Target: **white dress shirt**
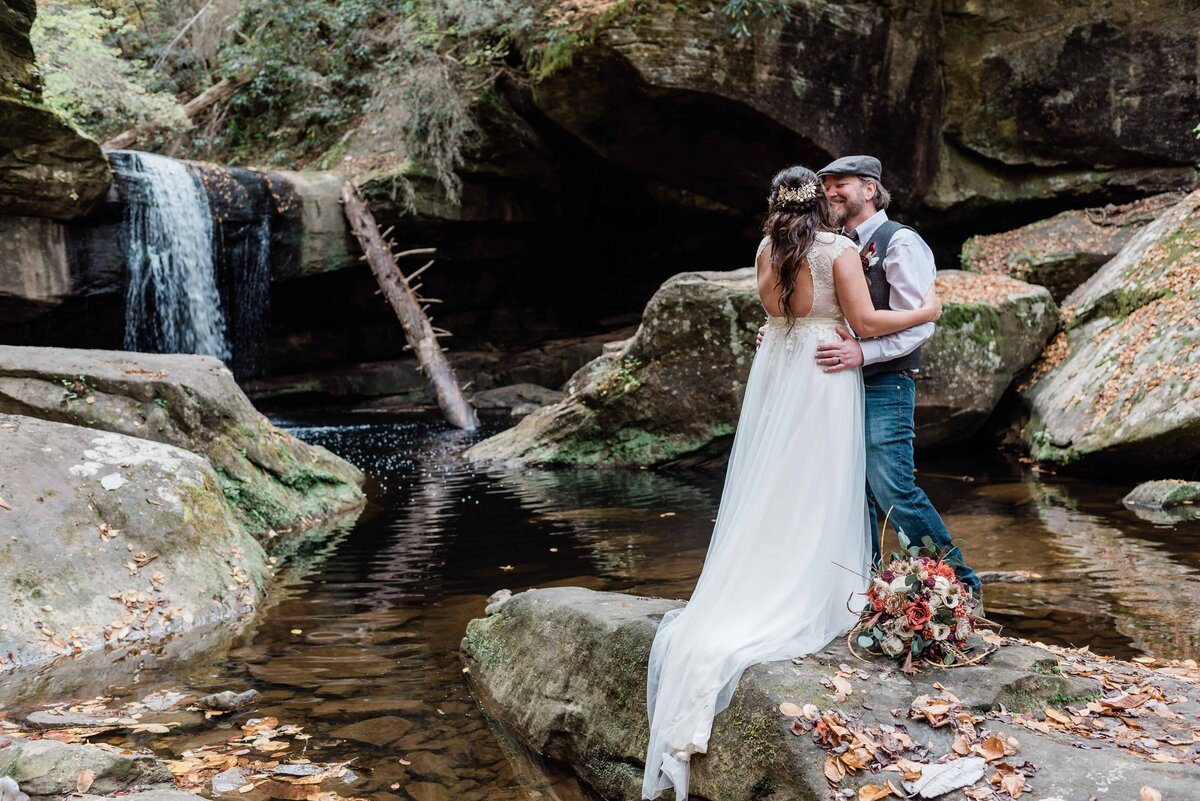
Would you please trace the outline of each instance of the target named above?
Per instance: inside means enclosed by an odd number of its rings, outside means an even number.
[[[889,305],[893,310],[912,310],[920,307],[936,276],[936,267],[932,251],[919,235],[910,229],[902,229],[895,232],[883,257],[882,265],[890,287]],[[933,335],[935,326],[930,321],[886,336],[860,340],[865,365],[896,359],[912,352],[929,340]],[[885,211],[881,210],[854,229],[863,246],[888,218]]]

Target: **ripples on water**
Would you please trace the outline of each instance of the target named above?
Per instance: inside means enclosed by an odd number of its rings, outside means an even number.
[[[276,592],[272,604],[222,662],[202,661],[169,675],[116,689],[120,695],[143,695],[153,686],[182,681],[197,692],[258,687],[266,698],[256,713],[304,726],[312,736],[308,757],[324,762],[352,758],[362,780],[342,793],[386,799],[583,799],[591,796],[565,771],[524,752],[488,727],[467,691],[457,650],[468,619],[481,615],[487,595],[500,588],[570,585],[686,598],[701,567],[722,484],[720,474],[671,475],[652,470],[474,470],[457,457],[477,437],[422,420],[357,416],[318,425],[280,420],[295,435],[327,447],[358,465],[369,475],[369,506],[352,530],[344,534],[308,574]],[[985,592],[989,613],[1018,635],[1125,656],[1146,652],[1165,657],[1195,657],[1200,630],[1200,523],[1163,527],[1140,521],[1118,505],[1126,487],[1037,477],[1017,464],[923,458],[920,479],[977,568],[998,574]],[[176,752],[214,739],[214,732],[164,738],[160,746]],[[257,792],[229,797],[258,801]]]

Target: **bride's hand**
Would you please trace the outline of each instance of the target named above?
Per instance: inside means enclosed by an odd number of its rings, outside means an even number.
[[[921,309],[927,312],[929,321],[932,322],[939,320],[942,314],[942,304],[936,290],[936,286],[932,286],[924,297]]]

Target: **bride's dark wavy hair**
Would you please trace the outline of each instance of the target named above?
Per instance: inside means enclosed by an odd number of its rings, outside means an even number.
[[[768,200],[768,211],[762,232],[771,238],[771,268],[776,277],[776,286],[780,291],[780,302],[789,325],[796,320],[790,308],[790,299],[796,289],[797,275],[801,267],[807,266],[807,254],[819,231],[836,231],[822,181],[814,172],[803,166],[791,166],[774,175]]]

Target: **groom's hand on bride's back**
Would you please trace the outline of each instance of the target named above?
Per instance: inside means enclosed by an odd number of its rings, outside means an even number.
[[[844,327],[838,326],[836,331],[840,338],[840,342],[817,345],[816,354],[816,362],[822,366],[825,372],[829,373],[858,368],[863,365],[864,359],[861,347],[857,339]]]
[[[756,350],[761,349],[762,342],[768,327],[767,325],[763,325],[758,331],[756,337],[755,344]]]

